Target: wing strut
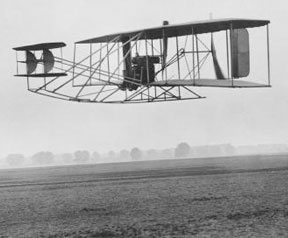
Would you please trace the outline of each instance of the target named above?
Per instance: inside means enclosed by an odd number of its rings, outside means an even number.
[[[162,68],[163,70],[166,66],[167,55],[168,47],[168,39],[165,33],[164,28],[163,31],[163,55],[162,64]],[[163,21],[163,26],[165,26],[169,25],[169,22],[167,21]]]

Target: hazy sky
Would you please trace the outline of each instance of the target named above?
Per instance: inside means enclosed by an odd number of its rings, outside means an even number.
[[[73,152],[79,149],[103,152],[110,150],[130,149],[135,146],[145,149],[173,147],[184,140],[191,145],[229,143],[236,144],[288,143],[288,65],[287,61],[288,43],[287,13],[288,5],[287,1],[281,0],[274,1],[262,0],[165,0],[160,1],[154,0],[107,0],[103,1],[87,0],[0,0],[0,27],[1,31],[0,44],[0,156],[2,157],[10,153],[22,153],[30,155],[38,151],[47,150],[54,152]],[[167,19],[172,23],[181,23],[196,20],[208,19],[211,11],[214,18],[248,18],[272,20],[270,26],[272,81],[273,88],[263,89],[216,89],[200,88],[195,90],[208,99],[178,102],[134,105],[121,105],[89,104],[61,101],[27,92],[25,79],[13,77],[16,72],[15,55],[12,47],[36,43],[54,41],[64,41],[68,45],[64,52],[69,56],[74,42],[85,39],[111,33],[157,26]]]

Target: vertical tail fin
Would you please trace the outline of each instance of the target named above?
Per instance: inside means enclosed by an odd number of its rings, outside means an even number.
[[[235,29],[231,31],[231,35],[232,47],[233,49],[231,53],[232,63],[232,67],[233,77],[237,78],[246,77],[249,75],[250,71],[250,63],[249,42],[249,34],[247,30],[248,29]]]

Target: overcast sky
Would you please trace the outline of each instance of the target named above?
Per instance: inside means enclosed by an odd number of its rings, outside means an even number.
[[[188,142],[191,146],[196,145],[230,143],[234,145],[276,143],[288,144],[288,65],[287,61],[288,43],[287,13],[288,5],[287,1],[281,0],[274,1],[268,0],[165,0],[160,1],[116,0],[97,1],[93,0],[0,0],[0,27],[1,31],[0,44],[0,154],[1,158],[10,153],[22,153],[28,156],[38,151],[71,152],[80,149],[103,152],[110,150],[130,149],[136,146],[143,149],[173,147],[183,141]],[[169,20],[171,24],[208,19],[211,12],[214,18],[246,18],[271,20],[270,30],[271,52],[272,88],[260,89],[215,89],[201,88],[195,90],[208,99],[177,102],[135,105],[123,105],[87,104],[63,101],[40,96],[27,91],[25,79],[13,77],[16,72],[15,53],[11,47],[51,41],[62,41],[68,44],[64,52],[69,56],[74,42],[85,39],[111,33],[157,26],[164,20]]]

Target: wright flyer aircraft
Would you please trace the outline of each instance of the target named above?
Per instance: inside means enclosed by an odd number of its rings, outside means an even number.
[[[136,103],[169,101],[195,99],[204,98],[194,91],[198,87],[249,88],[270,87],[269,20],[234,19],[219,19],[193,22],[175,25],[171,25],[166,21],[159,27],[151,28],[128,32],[107,35],[75,42],[73,59],[68,60],[63,57],[63,48],[67,45],[62,42],[44,43],[13,48],[16,52],[17,68],[16,76],[26,78],[28,90],[38,94],[70,101],[97,103]],[[256,36],[252,37],[255,31]]]

